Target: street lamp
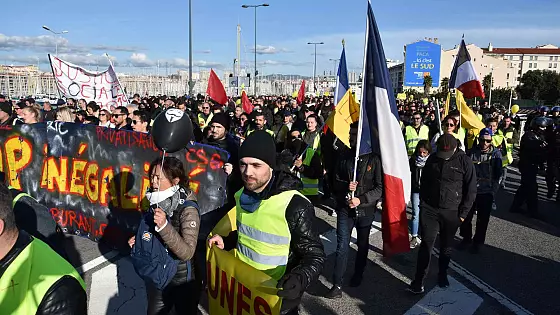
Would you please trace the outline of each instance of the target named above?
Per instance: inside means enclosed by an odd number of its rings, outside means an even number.
[[[194,83],[192,80],[192,66],[193,62],[192,49],[192,0],[189,0],[189,73],[188,92],[191,99],[193,95],[193,91]]]
[[[329,61],[332,61],[334,65],[334,69],[333,76],[335,76],[336,78],[337,74],[337,63],[341,60],[339,59],[331,59],[333,58],[329,59]]]
[[[267,7],[270,5],[265,3],[264,4],[254,5],[242,5],[242,8],[254,8],[254,16],[255,30],[254,34],[255,38],[254,47],[254,76],[253,80],[254,88],[254,95],[257,96],[257,73],[258,75],[257,66],[257,8],[260,7]]]
[[[317,45],[324,45],[324,42],[309,42],[306,44],[310,45],[314,45],[314,64],[313,77],[314,87],[314,91],[317,92],[316,72],[317,58]]]
[[[56,35],[59,35],[59,37],[62,37],[62,34],[66,34],[69,32],[65,30],[64,30],[60,32],[57,32],[49,28],[48,26],[44,25],[43,24],[42,28]],[[55,55],[58,56],[58,42],[55,37]]]

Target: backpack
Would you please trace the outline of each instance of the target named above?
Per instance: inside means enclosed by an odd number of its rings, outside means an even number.
[[[153,218],[154,212],[151,210],[143,214],[139,225],[135,239],[135,244],[131,251],[131,260],[135,270],[140,277],[146,282],[150,283],[159,290],[163,290],[173,278],[177,271],[177,266],[181,262],[172,258],[169,254],[167,249],[156,236],[155,225]],[[185,201],[183,206],[187,207],[191,206],[199,209],[197,203],[190,201]],[[187,262],[187,267],[190,267],[190,262]],[[170,224],[170,218],[168,217],[168,224]],[[190,274],[191,268],[188,268]]]

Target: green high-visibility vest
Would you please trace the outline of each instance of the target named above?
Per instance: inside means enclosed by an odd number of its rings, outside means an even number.
[[[255,268],[264,272],[277,281],[285,274],[290,248],[291,234],[285,216],[286,209],[293,196],[298,195],[305,197],[295,190],[286,191],[262,201],[256,211],[252,212],[245,211],[240,205],[240,197],[244,188],[235,193],[236,207],[236,214],[238,237],[236,252],[237,258]]]
[[[502,156],[502,163],[503,167],[505,167],[513,162],[513,141],[512,141],[514,134],[513,130],[509,129],[507,130],[512,130],[504,133],[502,130],[498,130],[498,134],[502,135],[503,136],[506,152],[506,154]]]
[[[415,128],[411,126],[407,126],[405,130],[405,142],[407,150],[407,154],[410,156],[413,154],[419,141],[422,140],[427,140],[429,136],[429,129],[426,125],[422,125],[419,130],[419,132],[416,132]]]
[[[79,281],[84,291],[86,287],[84,282],[73,266],[55,252],[46,244],[38,239],[33,238],[31,242],[24,248],[10,264],[0,279],[0,314],[19,314],[23,315],[32,314],[36,314],[38,308],[44,296],[50,288],[55,283],[64,276],[70,276]]]
[[[201,113],[200,112],[197,116],[198,120],[198,123],[201,129],[202,129],[206,128],[209,124],[213,117],[213,114],[212,111],[206,119],[204,119],[204,115]]]
[[[264,129],[265,133],[266,132],[273,137],[274,137],[274,133],[273,131],[268,129]],[[247,137],[252,133],[257,130],[253,129],[251,129],[246,132],[246,137]]]
[[[314,179],[306,177],[302,175],[301,180],[303,184],[303,188],[300,192],[306,196],[315,196],[319,194],[319,179]],[[314,138],[313,145],[307,148],[305,152],[305,157],[302,163],[305,166],[309,167],[314,156],[316,154],[320,155],[320,136],[318,133],[317,136]],[[304,131],[301,136],[305,135]]]

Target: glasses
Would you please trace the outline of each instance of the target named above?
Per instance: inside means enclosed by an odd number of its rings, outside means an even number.
[[[112,114],[113,119],[114,118],[118,118],[119,116],[126,115],[124,114]]]
[[[484,139],[484,142],[487,143],[491,143],[492,141],[492,139]]]
[[[15,111],[20,110],[23,108],[17,107],[15,107],[14,110],[17,110]]]
[[[140,123],[140,122],[136,120],[132,120],[132,124],[134,125]]]
[[[443,125],[446,127],[452,127],[456,126],[452,123],[447,123]]]
[[[419,117],[414,117],[414,120],[420,120],[423,118]]]
[[[202,109],[210,109],[210,107],[202,107]]]
[[[106,114],[105,113],[101,113],[101,114],[98,115],[100,116],[106,116]]]

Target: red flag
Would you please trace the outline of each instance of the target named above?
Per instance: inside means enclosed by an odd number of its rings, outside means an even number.
[[[211,70],[209,80],[208,82],[207,93],[213,100],[219,104],[223,105],[227,104],[227,95],[222,83],[212,68]]]
[[[302,80],[302,83],[298,93],[297,100],[297,104],[299,104],[303,103],[305,96],[305,80]]]
[[[242,105],[243,111],[249,114],[253,111],[254,107],[247,96],[246,92],[243,89],[241,98],[242,102]]]

